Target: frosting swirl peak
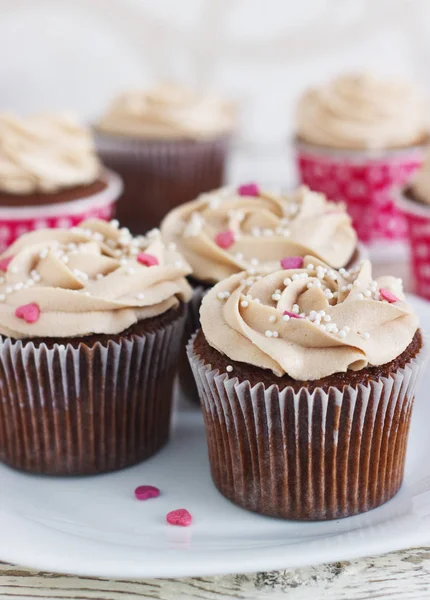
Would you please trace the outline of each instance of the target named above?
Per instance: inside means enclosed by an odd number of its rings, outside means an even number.
[[[0,280],[0,334],[11,338],[60,337],[78,337],[96,333],[118,334],[140,320],[160,315],[176,305],[180,301],[189,301],[192,291],[184,277],[192,271],[176,250],[165,247],[157,229],[145,236],[133,238],[127,229],[119,229],[116,221],[109,223],[96,219],[90,219],[71,229],[54,229],[40,230],[23,235],[0,258],[0,268],[4,273]]]
[[[94,144],[89,130],[80,125],[75,117],[69,114],[43,114],[22,118],[6,113],[0,113],[0,191],[15,194],[31,194],[39,192],[49,193],[77,186],[91,184],[99,178],[101,171],[101,165],[97,157]]]
[[[209,138],[230,132],[233,128],[235,119],[233,106],[207,94],[200,94],[174,84],[164,84],[149,90],[141,90],[125,92],[115,100],[98,124],[99,130],[109,133],[149,139],[177,139],[188,138],[192,139]]]
[[[328,201],[323,194],[313,192],[304,186],[289,194],[273,193],[263,190],[256,184],[248,184],[236,188],[222,188],[200,196],[197,200],[184,204],[171,211],[164,220],[161,227],[163,238],[168,242],[174,242],[192,267],[194,278],[209,283],[217,282],[235,273],[250,269],[256,272],[270,272],[279,268],[279,261],[285,257],[312,254],[335,267],[342,267],[348,264],[357,246],[357,237],[343,205]]]
[[[344,269],[336,271],[314,257],[305,257],[300,268],[280,270],[264,276],[250,276],[244,273],[234,275],[218,284],[207,293],[203,300],[200,312],[202,329],[208,343],[217,350],[231,359],[271,370],[280,377],[286,374],[297,380],[316,380],[335,373],[362,369],[369,365],[381,365],[396,359],[410,344],[418,327],[418,318],[404,299],[401,280],[388,276],[373,280],[370,262],[366,260],[349,272]]]
[[[299,137],[302,141],[332,148],[351,149],[384,149],[405,147],[422,143],[427,139],[426,114],[423,99],[414,87],[403,81],[382,79],[367,73],[340,76],[323,86],[310,89],[299,100],[297,112],[297,128]]]

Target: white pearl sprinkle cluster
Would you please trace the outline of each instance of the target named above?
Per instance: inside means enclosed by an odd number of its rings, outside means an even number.
[[[135,269],[129,265],[129,260],[148,247],[149,241],[161,237],[159,229],[153,229],[144,236],[133,237],[128,228],[121,228],[118,240],[106,240],[102,233],[89,229],[75,226],[70,231],[85,236],[89,242],[94,241],[107,244],[124,268],[124,274],[130,276],[135,274]],[[41,260],[45,259],[50,252],[65,264],[68,264],[70,255],[75,255],[85,250],[85,243],[68,243],[63,250],[55,239],[49,246],[41,249],[38,255]],[[19,281],[5,287],[4,293],[0,293],[0,302],[4,302],[9,294],[32,286],[41,281],[41,275],[33,268],[27,281]],[[88,273],[75,268],[70,271],[83,284],[89,281]],[[19,273],[18,267],[13,265],[7,270],[14,275]],[[116,229],[120,229],[118,220],[113,219],[109,224]],[[176,245],[171,242],[166,249],[170,251],[176,251]],[[94,277],[98,281],[103,279],[105,275],[98,272]],[[88,290],[74,290],[85,295],[91,295]],[[144,300],[144,293],[140,293],[135,296],[139,300]],[[5,277],[0,275],[0,285],[5,284]],[[179,260],[174,264],[179,268],[183,266]]]
[[[339,293],[347,295],[360,286],[358,275],[361,269],[361,263],[351,270],[342,269],[338,271],[319,265],[308,264],[306,270],[294,273],[290,276],[285,278],[283,282],[286,288],[294,282],[311,279],[306,285],[306,289],[318,288],[324,293],[330,305],[334,305],[338,301]],[[312,310],[307,314],[301,310],[296,302],[291,309],[291,314],[285,314],[280,317],[274,314],[269,315],[268,320],[272,325],[278,322],[278,318],[284,321],[296,320],[294,315],[311,323],[322,331],[335,336],[344,341],[348,336],[350,329],[347,325],[340,327],[332,321],[332,317],[324,310]],[[381,299],[377,282],[373,279],[368,287],[354,296],[354,299],[362,300],[387,301]],[[249,307],[250,302],[260,303],[260,300],[245,292],[240,302],[240,307],[244,309]],[[243,279],[239,282],[245,287],[249,287],[262,277],[256,276]],[[263,333],[267,338],[279,338],[279,332],[269,326]],[[281,300],[283,291],[278,288],[271,294],[271,298],[275,304]],[[230,292],[222,291],[217,294],[219,301],[226,300],[230,297]],[[361,336],[366,341],[370,339],[370,332],[354,332]],[[338,285],[342,280],[349,282],[338,287],[340,292],[333,288]]]

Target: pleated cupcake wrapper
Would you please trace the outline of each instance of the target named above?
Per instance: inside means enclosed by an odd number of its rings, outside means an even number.
[[[424,205],[407,197],[404,190],[398,190],[396,195],[397,205],[404,215],[407,225],[410,250],[410,264],[414,279],[414,291],[421,296],[430,300],[430,205]]]
[[[194,199],[201,193],[220,187],[224,181],[226,158],[230,143],[230,136],[221,136],[212,140],[145,140],[114,136],[96,132],[96,144],[103,163],[120,173],[125,183],[124,193],[117,207],[117,216],[123,226],[128,226],[134,233],[141,233],[153,227],[158,227],[163,217],[174,207]]]
[[[344,201],[352,218],[360,240],[366,242],[381,240],[392,242],[406,239],[407,235],[403,214],[397,209],[392,192],[393,186],[405,185],[411,178],[413,174],[422,164],[425,152],[425,146],[419,146],[398,150],[374,151],[348,151],[326,149],[295,141],[296,162],[301,181],[312,189],[325,193],[330,198]]]
[[[181,350],[178,373],[180,386],[182,390],[190,401],[198,405],[200,402],[195,380],[191,369],[186,350],[186,346],[190,338],[200,327],[200,307],[204,296],[210,288],[202,286],[194,286],[192,298],[187,307],[188,308],[184,334],[184,344]]]
[[[402,484],[409,426],[417,380],[427,360],[427,351],[422,348],[420,355],[390,377],[370,381],[368,385],[346,386],[342,389],[330,388],[329,393],[319,388],[310,393],[305,387],[296,392],[291,388],[280,390],[275,384],[266,389],[262,383],[255,385],[218,371],[205,363],[193,350],[194,336],[186,349],[196,381],[204,415],[212,477],[219,491],[230,500],[249,510],[277,517],[301,520],[320,520],[340,518],[368,511],[392,498]]]
[[[104,178],[108,186],[103,190],[91,196],[62,203],[32,206],[8,207],[0,207],[0,252],[2,252],[23,234],[34,230],[46,228],[67,228],[78,225],[83,220],[94,217],[108,220],[113,217],[115,210],[115,204],[122,192],[122,180],[117,174],[106,170]]]
[[[90,347],[82,343],[78,347],[55,345],[49,350],[44,343],[37,347],[31,342],[1,340],[0,353],[0,460],[14,468],[30,472],[61,475],[95,474],[119,469],[139,462],[155,453],[167,442],[169,434],[173,379],[183,331],[184,316],[178,317],[161,330],[140,337],[134,336],[102,345],[99,341]]]

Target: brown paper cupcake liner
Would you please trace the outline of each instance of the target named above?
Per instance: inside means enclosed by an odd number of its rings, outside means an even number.
[[[190,401],[198,406],[200,402],[195,380],[191,369],[186,350],[186,346],[190,338],[200,327],[200,307],[204,296],[210,288],[206,286],[193,286],[193,296],[187,307],[188,309],[185,325],[183,349],[181,350],[179,364],[178,374],[180,387]]]
[[[134,335],[125,336],[118,341],[96,342],[90,346],[82,342],[79,346],[54,344],[50,349],[44,342],[37,346],[31,341],[0,339],[0,460],[10,466],[28,472],[61,475],[77,475],[102,473],[119,469],[138,463],[154,454],[167,442],[169,436],[173,378],[184,326],[185,310],[181,310],[178,315],[163,327],[140,336]]]
[[[342,389],[332,388],[327,392],[320,388],[310,392],[304,387],[296,392],[290,386],[280,390],[275,384],[267,388],[262,383],[252,386],[249,381],[241,381],[205,364],[194,351],[192,338],[187,349],[200,397],[204,416],[212,477],[216,486],[225,497],[248,510],[277,517],[300,520],[322,520],[342,518],[367,511],[384,503],[394,496],[400,487],[403,479],[408,433],[417,379],[426,361],[426,350],[422,348],[420,355],[390,377],[369,381],[368,385],[346,386]]]
[[[110,167],[120,174],[124,181],[124,192],[117,206],[117,216],[122,225],[128,227],[133,233],[141,233],[159,225],[163,217],[174,207],[194,199],[201,193],[220,187],[224,183],[225,164],[231,136],[223,136],[210,140],[143,140],[105,134],[98,132],[96,136],[96,144],[103,163]]]

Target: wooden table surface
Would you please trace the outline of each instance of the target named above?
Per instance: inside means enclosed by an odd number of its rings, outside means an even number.
[[[0,564],[0,598],[9,600],[42,598],[47,599],[103,600],[146,599],[169,600],[198,599],[203,600],[285,598],[289,600],[315,600],[326,598],[333,600],[359,600],[376,599],[399,600],[420,600],[430,597],[430,546],[425,548],[414,548],[381,556],[304,568],[244,575],[179,579],[169,579],[130,581],[68,576],[38,572],[10,565]],[[385,273],[391,273],[403,277],[406,289],[410,288],[406,262],[392,264],[376,264],[374,268],[375,276]]]

